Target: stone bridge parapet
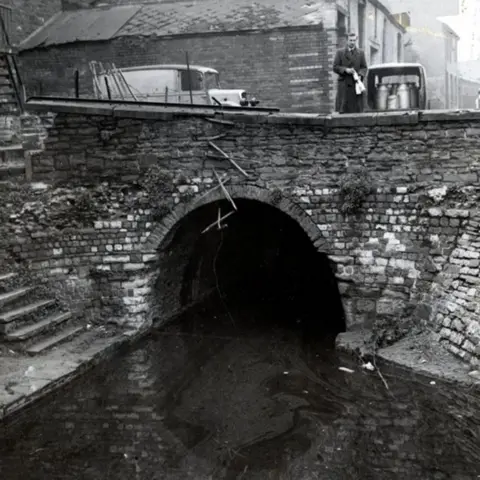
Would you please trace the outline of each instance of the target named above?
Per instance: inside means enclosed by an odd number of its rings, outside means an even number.
[[[479,280],[479,267],[475,245],[478,234],[477,209],[479,194],[480,113],[472,111],[437,111],[329,116],[171,108],[99,102],[64,102],[42,99],[29,103],[31,111],[56,113],[43,151],[31,156],[32,186],[1,192],[12,206],[1,229],[5,251],[18,262],[29,262],[32,269],[55,281],[70,278],[88,279],[85,301],[93,315],[106,308],[109,315],[140,323],[152,320],[152,292],[160,270],[170,272],[162,290],[169,299],[155,315],[167,319],[182,307],[178,301],[178,286],[185,268],[186,256],[164,258],[172,237],[196,208],[226,198],[219,179],[233,198],[252,199],[275,207],[297,222],[319,251],[326,253],[334,264],[349,328],[376,328],[385,343],[416,329],[432,329],[452,352],[475,364],[480,357],[480,324],[477,317],[476,286]],[[209,225],[196,225],[198,232]]]

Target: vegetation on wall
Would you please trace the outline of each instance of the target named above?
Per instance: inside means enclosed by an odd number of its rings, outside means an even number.
[[[147,208],[151,210],[152,218],[155,222],[161,220],[172,208],[173,195],[175,192],[175,180],[172,174],[166,171],[157,165],[155,163],[143,172],[137,182],[137,186],[143,194],[137,198],[136,208]]]
[[[69,185],[45,185],[5,183],[0,186],[0,195],[4,200],[0,206],[0,229],[7,233],[18,234],[22,232],[36,231],[39,227],[51,231],[55,230],[60,231],[66,228],[90,228],[96,220],[122,218],[141,209],[151,209],[153,220],[160,220],[173,208],[173,194],[176,188],[173,176],[155,164],[144,171],[135,182],[127,186],[111,181],[105,181],[94,183],[77,180]]]
[[[366,168],[362,168],[352,172],[345,174],[340,178],[339,186],[339,191],[342,203],[340,209],[343,214],[355,214],[360,210],[367,197],[373,190],[373,182]]]

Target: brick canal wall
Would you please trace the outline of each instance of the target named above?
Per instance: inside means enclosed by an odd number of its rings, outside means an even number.
[[[475,287],[479,274],[476,245],[480,131],[477,112],[460,114],[436,112],[348,116],[223,114],[224,125],[204,120],[214,113],[205,111],[196,117],[184,112],[171,112],[119,107],[114,110],[97,106],[58,113],[46,139],[44,151],[31,157],[33,176],[35,190],[24,187],[2,187],[8,212],[3,208],[2,239],[13,265],[27,263],[38,276],[62,285],[65,297],[72,297],[72,308],[83,308],[91,317],[139,322],[168,319],[182,307],[180,288],[187,263],[198,233],[215,219],[188,216],[200,206],[222,198],[220,189],[211,190],[215,180],[213,169],[230,177],[229,190],[234,197],[258,200],[275,206],[296,220],[317,247],[333,260],[349,328],[372,327],[383,345],[411,332],[427,328],[437,332],[450,350],[474,364],[480,358]],[[250,174],[246,178],[227,161],[211,157],[218,154],[208,146],[209,137]],[[213,290],[208,280],[196,290],[195,303]],[[41,109],[61,110],[53,105]]]

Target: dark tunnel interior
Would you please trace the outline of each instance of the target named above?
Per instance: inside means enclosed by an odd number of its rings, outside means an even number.
[[[317,251],[308,236],[297,222],[280,210],[267,204],[252,200],[234,199],[238,210],[221,224],[226,227],[219,230],[216,226],[205,233],[200,233],[218,218],[218,210],[223,216],[234,208],[226,201],[218,201],[198,208],[185,217],[171,244],[181,250],[182,238],[194,238],[183,273],[180,295],[181,305],[193,304],[201,292],[213,291],[209,302],[216,301],[219,308],[235,318],[235,322],[261,324],[268,328],[274,325],[299,330],[309,335],[334,335],[345,330],[345,317],[336,280],[327,255]]]

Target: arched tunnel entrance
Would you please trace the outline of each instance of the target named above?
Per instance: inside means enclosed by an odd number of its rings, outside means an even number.
[[[326,334],[330,336],[345,331],[345,318],[336,280],[327,255],[317,251],[309,237],[296,221],[279,209],[259,201],[247,199],[234,199],[238,210],[222,223],[225,228],[218,229],[216,225],[205,233],[204,230],[218,219],[219,211],[224,215],[232,210],[231,204],[223,200],[213,202],[199,207],[188,214],[180,221],[173,235],[163,246],[160,255],[161,261],[156,291],[157,297],[162,297],[159,314],[197,303],[203,298],[218,302],[218,308],[229,314],[235,322],[263,324],[300,329],[305,333],[317,335]]]

